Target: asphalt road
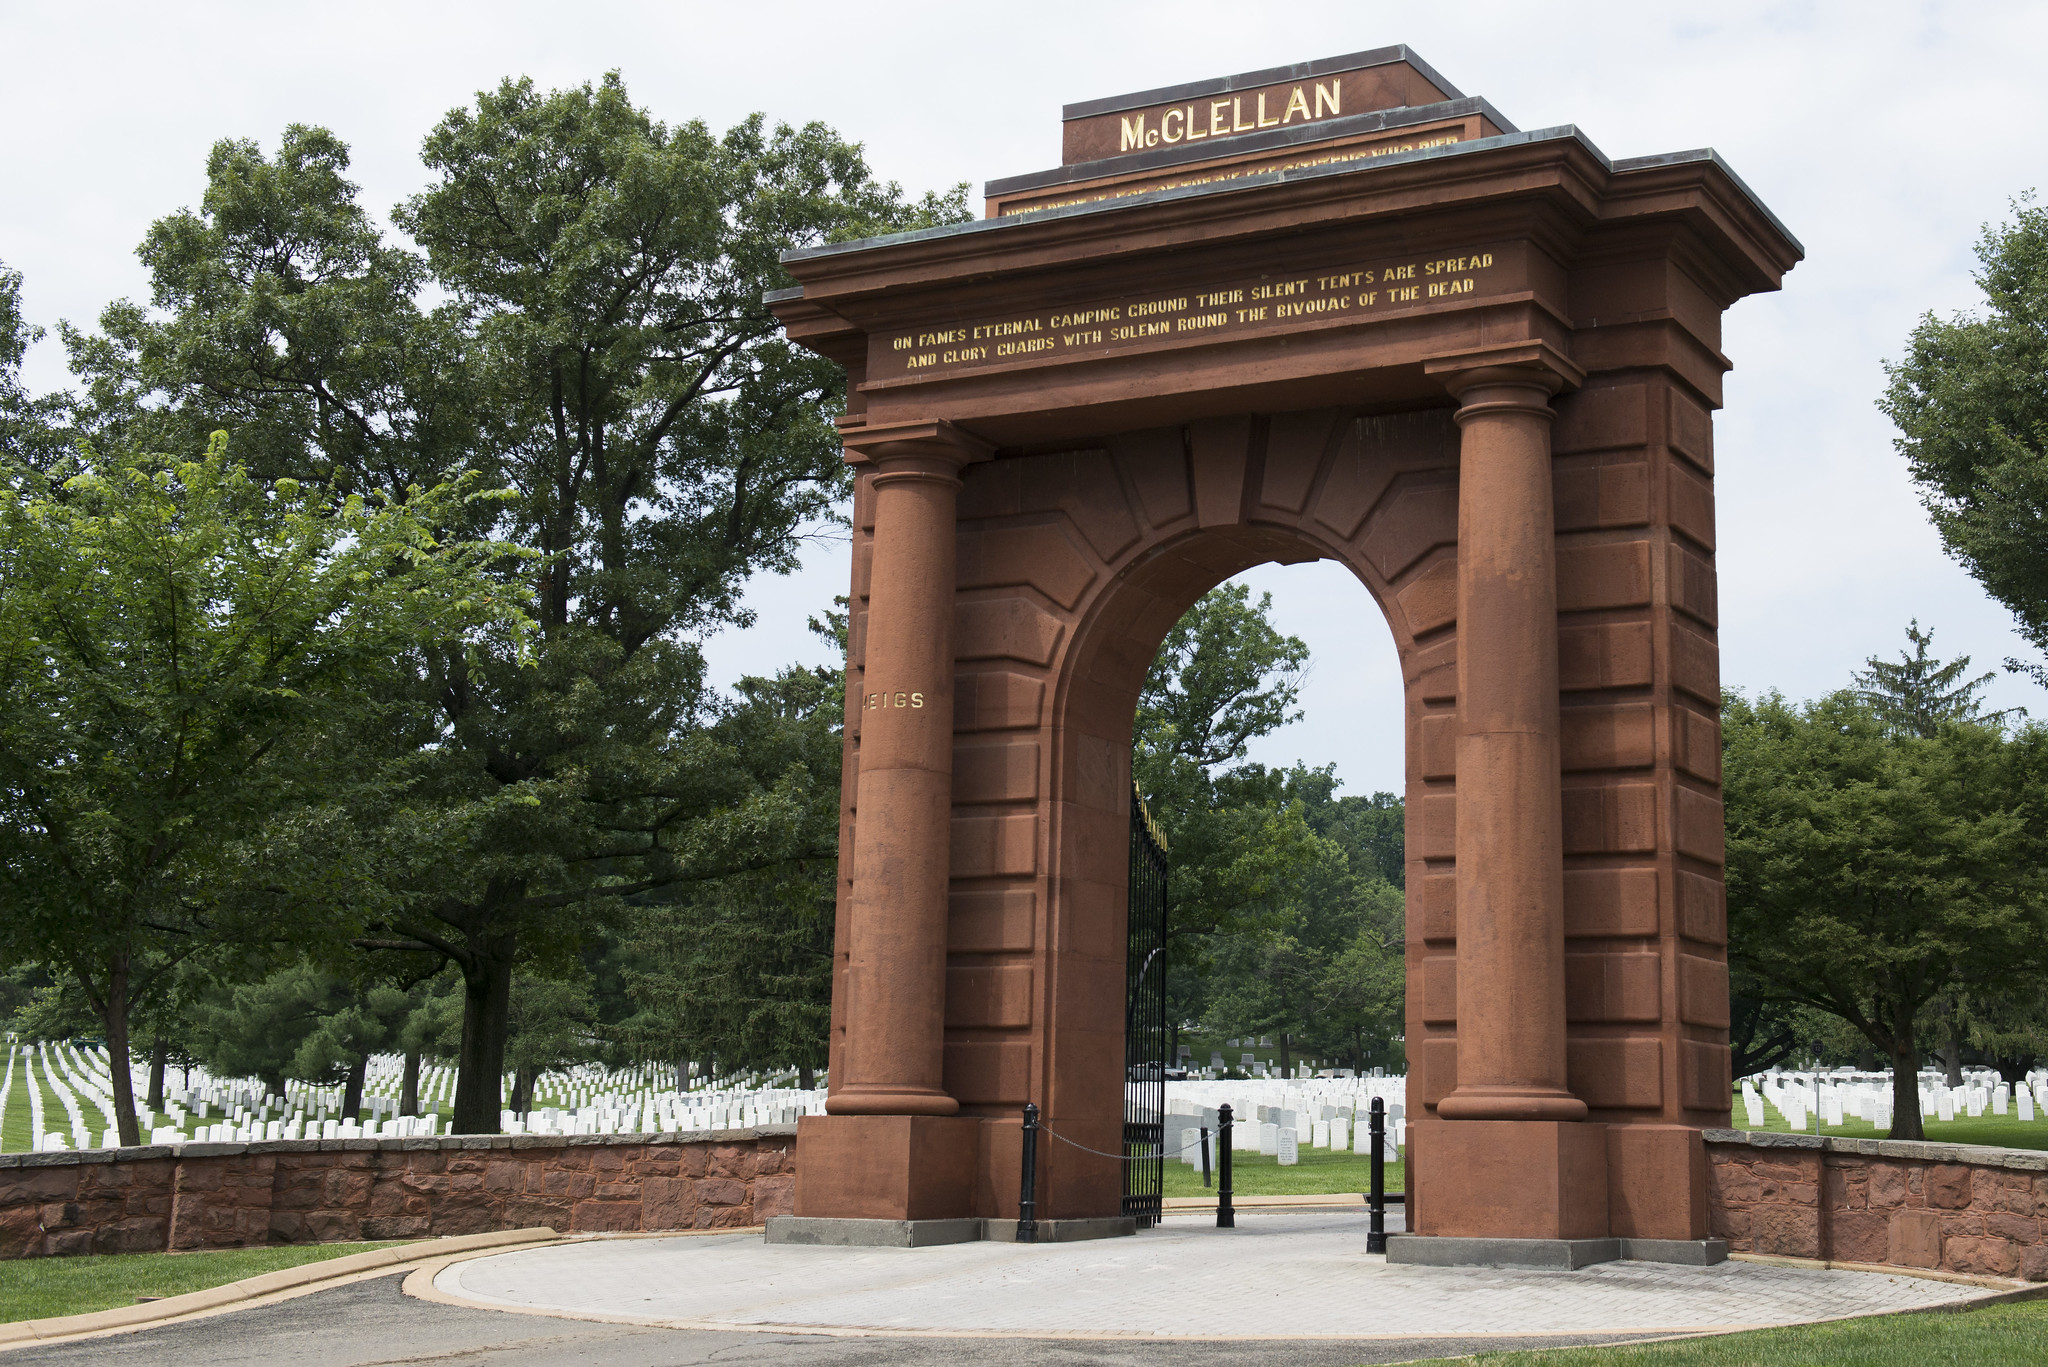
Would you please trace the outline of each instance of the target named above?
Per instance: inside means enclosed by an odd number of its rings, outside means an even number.
[[[587,1322],[446,1306],[404,1296],[403,1272],[253,1309],[72,1343],[41,1345],[0,1353],[0,1367],[374,1367],[379,1364],[441,1363],[495,1367],[692,1367],[696,1364],[849,1367],[878,1363],[913,1367],[1058,1367],[1062,1364],[1113,1367],[1332,1367],[1462,1356],[1480,1350],[1625,1342],[1640,1336],[1318,1341],[1069,1340],[991,1337],[847,1337],[661,1329]]]

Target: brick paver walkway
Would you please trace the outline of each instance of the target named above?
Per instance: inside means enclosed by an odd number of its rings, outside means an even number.
[[[1047,1246],[977,1243],[918,1249],[845,1249],[764,1244],[759,1235],[602,1241],[515,1252],[453,1265],[440,1274],[438,1289],[478,1304],[554,1310],[637,1323],[698,1327],[1190,1338],[1331,1338],[1559,1334],[1692,1330],[1771,1325],[1956,1302],[1986,1294],[1977,1288],[1910,1277],[1729,1262],[1708,1269],[1616,1262],[1568,1272],[1393,1266],[1364,1253],[1364,1218],[1343,1214],[1241,1214],[1236,1231],[1219,1231],[1206,1219],[1175,1219],[1133,1238]]]

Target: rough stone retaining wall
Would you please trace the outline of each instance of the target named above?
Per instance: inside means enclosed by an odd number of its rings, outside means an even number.
[[[0,1155],[0,1259],[76,1254],[178,1250],[308,1242],[414,1238],[544,1226],[570,1233],[741,1227],[793,1210],[795,1129],[794,1125],[684,1135],[508,1136],[202,1143],[107,1150]]]
[[[1734,1251],[2048,1282],[2048,1152],[1917,1142],[1851,1139],[1710,1129],[1704,1135],[1708,1157],[1712,1232]]]

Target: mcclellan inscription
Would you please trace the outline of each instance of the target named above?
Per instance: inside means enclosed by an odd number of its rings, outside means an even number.
[[[960,321],[876,339],[870,367],[871,379],[941,373],[1057,353],[1108,351],[1175,338],[1276,328],[1338,318],[1362,318],[1503,289],[1498,246],[1480,246],[1432,257],[1407,258],[1184,291],[1161,291],[1056,308],[1041,313]]]

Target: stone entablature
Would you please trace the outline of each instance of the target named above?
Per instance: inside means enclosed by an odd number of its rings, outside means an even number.
[[[0,1155],[0,1259],[95,1253],[174,1251],[289,1243],[417,1238],[547,1226],[567,1234],[751,1227],[793,1208],[795,1125],[723,1131],[612,1136],[492,1136],[215,1143]]]
[[[1708,1129],[1705,1133],[1714,1237],[1726,1239],[1733,1252],[2048,1282],[2048,1152],[1963,1145]]]

